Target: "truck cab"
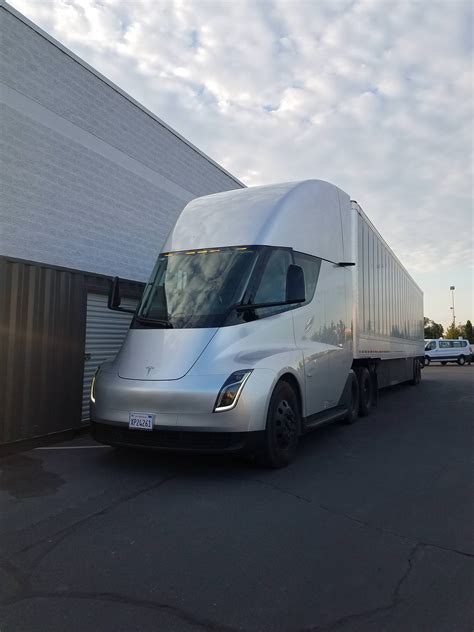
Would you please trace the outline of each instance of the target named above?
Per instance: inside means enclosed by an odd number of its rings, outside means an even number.
[[[351,256],[351,241],[344,238],[343,223],[350,210],[350,197],[335,186],[321,181],[307,181],[227,192],[196,199],[184,209],[165,244],[146,287],[123,346],[116,359],[102,365],[95,378],[91,400],[91,417],[96,438],[112,444],[158,444],[191,447],[232,449],[264,442],[267,462],[279,466],[292,458],[299,434],[319,418],[339,417],[347,413],[347,402],[342,400],[352,362],[351,312],[353,284],[351,268],[346,265]],[[272,436],[268,438],[268,415],[272,415]]]

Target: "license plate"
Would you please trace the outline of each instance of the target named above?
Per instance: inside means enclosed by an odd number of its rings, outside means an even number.
[[[146,430],[151,431],[153,429],[154,414],[136,413],[129,413],[129,428],[132,429]]]

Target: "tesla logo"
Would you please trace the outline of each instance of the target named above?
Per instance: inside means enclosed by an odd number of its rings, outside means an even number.
[[[147,371],[147,376],[149,376],[151,371],[156,367],[153,366],[149,366],[145,367]]]

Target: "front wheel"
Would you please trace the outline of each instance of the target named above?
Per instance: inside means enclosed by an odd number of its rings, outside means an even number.
[[[424,361],[424,366],[429,366],[431,361],[430,357],[429,356],[425,356]]]
[[[465,364],[466,360],[464,355],[461,355],[457,360],[458,365],[463,366]]]
[[[271,398],[267,418],[266,429],[264,435],[263,445],[258,460],[267,467],[274,468],[284,467],[290,463],[296,455],[300,431],[300,425],[301,421],[298,400],[294,390],[287,382],[281,381],[276,385]]]
[[[447,363],[447,361],[441,361],[441,365],[445,366]]]

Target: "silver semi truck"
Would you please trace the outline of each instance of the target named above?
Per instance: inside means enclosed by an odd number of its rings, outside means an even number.
[[[204,451],[246,451],[272,467],[282,467],[294,459],[301,434],[336,419],[351,423],[375,406],[378,388],[402,382],[419,383],[424,352],[422,292],[356,202],[340,189],[324,181],[310,180],[228,191],[196,199],[186,205],[166,241],[137,308],[124,344],[115,359],[102,364],[95,376],[91,391],[91,421],[95,439],[107,444]],[[109,298],[110,309],[121,309],[119,283],[115,278]]]

